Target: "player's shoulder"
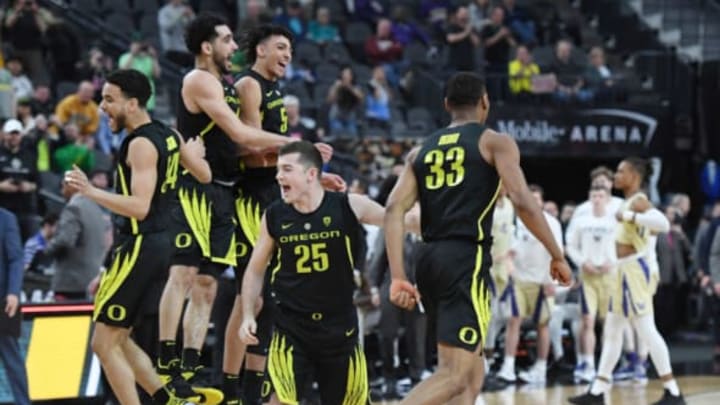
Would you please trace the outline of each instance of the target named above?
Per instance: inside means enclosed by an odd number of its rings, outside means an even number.
[[[218,87],[222,88],[222,83],[212,74],[206,70],[198,69],[193,69],[184,76],[182,82],[183,88],[196,90],[205,89],[210,89],[214,87]]]

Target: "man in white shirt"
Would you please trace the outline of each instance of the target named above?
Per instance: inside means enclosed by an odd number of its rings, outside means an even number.
[[[511,317],[507,323],[504,362],[496,377],[507,382],[516,381],[515,370],[515,358],[520,332],[522,320],[530,317],[537,326],[537,361],[528,371],[518,373],[518,377],[527,383],[540,384],[545,383],[550,342],[548,323],[553,307],[553,298],[555,286],[546,271],[551,260],[551,256],[540,242],[533,236],[522,222],[518,220],[512,250],[514,261],[514,268],[509,287],[509,302],[511,309]],[[558,245],[562,246],[562,232],[560,222],[552,215],[542,212]],[[540,206],[543,206],[543,189],[536,185],[529,185],[530,189]]]
[[[615,230],[617,222],[612,216],[607,215],[607,207],[610,195],[608,189],[600,186],[592,186],[589,193],[592,210],[590,215],[584,215],[576,218],[574,227],[568,231],[566,253],[579,269],[581,283],[581,308],[582,312],[581,353],[574,374],[576,380],[584,382],[591,382],[595,373],[595,361],[594,357],[596,340],[595,331],[595,322],[598,317],[604,319],[608,311],[610,283],[609,274],[613,269],[616,260],[615,247]]]

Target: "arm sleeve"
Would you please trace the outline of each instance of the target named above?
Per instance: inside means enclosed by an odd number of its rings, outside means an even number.
[[[7,255],[8,275],[8,294],[19,295],[22,287],[23,271],[23,252],[18,223],[16,217],[10,213],[5,213],[6,219],[3,242],[5,251]]]
[[[649,229],[654,232],[661,233],[665,233],[669,231],[670,227],[669,221],[665,215],[656,208],[652,208],[642,213],[636,213],[634,216],[634,220],[637,225],[643,226]]]
[[[584,260],[583,259],[581,251],[581,234],[577,230],[577,226],[572,227],[569,225],[567,230],[566,237],[567,243],[566,250],[566,254],[578,268],[582,266]],[[576,219],[572,221],[578,221]]]

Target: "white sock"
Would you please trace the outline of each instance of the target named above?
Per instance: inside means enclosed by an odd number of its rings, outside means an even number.
[[[582,356],[582,360],[590,369],[594,369],[595,368],[595,364],[594,355],[592,355],[586,354]]]
[[[502,366],[502,370],[504,371],[508,371],[512,373],[514,373],[515,369],[515,357],[506,355],[503,362]]]
[[[543,373],[546,373],[547,369],[547,362],[548,361],[539,359],[537,360],[536,361],[534,367],[537,371],[538,370]]]
[[[608,391],[610,387],[610,383],[606,381],[596,378],[591,385],[590,392],[590,393],[594,395],[598,395],[603,394]]]
[[[676,381],[674,378],[670,380],[663,383],[664,388],[665,388],[674,396],[678,396],[680,395],[680,391]]]
[[[622,338],[624,328],[627,322],[622,316],[610,312],[605,319],[604,328],[604,337],[601,355],[599,365],[597,371],[598,376],[603,377],[610,381],[612,376],[612,372],[620,357],[622,349]],[[609,382],[605,384],[609,387]],[[600,381],[598,378],[594,381]]]

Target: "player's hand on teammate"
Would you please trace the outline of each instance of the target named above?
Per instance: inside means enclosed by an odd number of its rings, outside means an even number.
[[[257,345],[259,342],[256,336],[257,326],[255,319],[244,319],[238,332],[241,341],[248,345]]]
[[[76,191],[82,194],[86,192],[92,187],[90,183],[86,174],[80,169],[75,165],[73,165],[73,169],[65,172],[64,181],[67,186]]]
[[[569,266],[567,262],[564,258],[559,259],[552,259],[550,266],[550,272],[553,279],[558,281],[560,285],[565,286],[570,286],[572,279],[572,273]]]
[[[332,159],[333,151],[333,147],[330,145],[325,143],[319,142],[314,143],[314,145],[320,153],[322,157],[323,163],[327,163]]]
[[[345,192],[347,189],[347,185],[344,179],[340,176],[336,174],[324,172],[321,175],[320,181],[323,188],[330,191],[341,192]]]
[[[420,295],[416,287],[414,286],[406,280],[400,279],[392,279],[390,289],[390,300],[394,305],[407,310],[413,310],[415,306],[420,300]]]
[[[184,145],[182,146],[184,153],[195,158],[202,159],[205,157],[206,151],[204,143],[201,137],[193,137],[184,142]]]

